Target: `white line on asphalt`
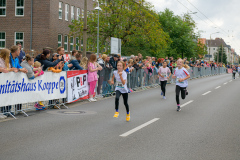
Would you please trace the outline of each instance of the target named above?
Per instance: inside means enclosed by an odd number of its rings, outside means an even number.
[[[228,84],[226,83],[228,82],[224,83],[224,85]]]
[[[151,120],[133,129],[119,136],[124,137],[126,137],[135,132],[151,124],[152,123],[153,123],[161,118],[155,118]]]
[[[201,95],[206,95],[210,93],[212,91],[209,91],[203,94]]]
[[[231,82],[232,82],[232,80],[228,81]]]
[[[181,108],[193,102],[193,100],[189,100],[191,101],[184,103],[186,104],[181,105]]]
[[[219,86],[214,89],[217,89],[221,87],[222,86]]]

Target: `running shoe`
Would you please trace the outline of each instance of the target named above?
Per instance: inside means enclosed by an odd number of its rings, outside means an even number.
[[[127,122],[130,121],[130,111],[129,114],[126,114],[126,120]]]
[[[164,97],[163,95],[163,99],[166,99],[165,95]]]
[[[117,118],[118,118],[119,114],[119,112],[115,112],[114,116],[112,117]]]
[[[181,112],[181,109],[179,105],[177,108],[178,113],[180,110]]]
[[[38,104],[42,107],[45,105],[41,102],[43,101],[39,101],[40,102]]]
[[[163,95],[163,92],[161,92],[161,95]]]

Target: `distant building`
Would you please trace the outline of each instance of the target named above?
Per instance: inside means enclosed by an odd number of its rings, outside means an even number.
[[[72,20],[77,19],[83,20],[84,4],[84,0],[7,0],[1,0],[0,7],[0,48],[9,48],[18,42],[22,43],[24,50],[30,50],[41,51],[44,47],[48,47],[52,48],[56,50],[58,46],[64,46],[65,52],[69,52],[75,49],[80,50],[81,45],[74,47],[81,40],[77,37],[69,37],[68,35],[70,30],[68,26],[70,25]],[[96,0],[88,0],[88,11],[94,10],[94,3],[96,3]]]
[[[216,40],[206,40],[206,44],[208,53],[208,55],[205,55],[205,59],[208,60],[209,60],[209,56],[210,57],[210,61],[214,61],[214,57],[218,52],[218,48],[222,46],[223,46],[223,50],[224,49],[226,54],[228,58],[229,61],[230,59],[229,60],[230,56],[229,58],[230,54],[229,56],[230,49],[229,48],[223,39],[219,38],[214,39]]]

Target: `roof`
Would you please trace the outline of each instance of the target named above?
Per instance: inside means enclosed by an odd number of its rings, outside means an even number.
[[[219,46],[223,45],[223,47],[228,47],[224,40],[221,38],[217,38],[214,40],[207,40],[206,45],[207,43],[209,48],[209,46],[212,47],[221,47]]]

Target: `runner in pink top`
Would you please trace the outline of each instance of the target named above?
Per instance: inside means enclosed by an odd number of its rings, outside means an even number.
[[[165,95],[166,91],[166,87],[167,81],[171,75],[171,71],[170,70],[167,66],[167,62],[165,60],[163,63],[163,66],[159,68],[158,72],[159,78],[161,85],[161,95],[163,95],[163,99],[166,99]]]
[[[186,95],[186,89],[188,85],[188,83],[187,79],[191,78],[189,73],[183,66],[183,60],[181,59],[180,58],[177,62],[177,67],[174,72],[174,76],[173,74],[172,78],[176,79],[176,97],[177,107],[177,111],[180,111],[181,110],[180,105],[179,96],[181,90],[181,95],[182,99],[185,99]]]

